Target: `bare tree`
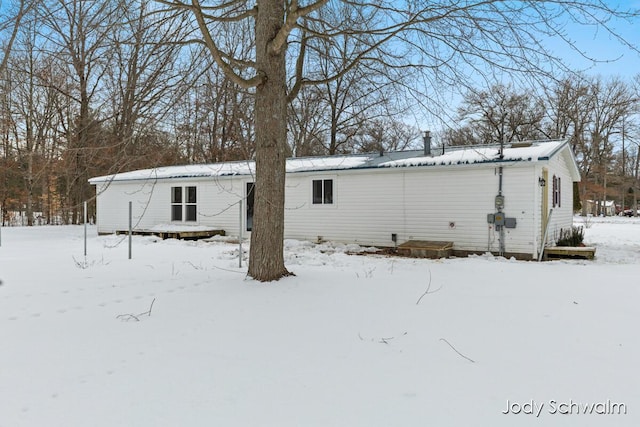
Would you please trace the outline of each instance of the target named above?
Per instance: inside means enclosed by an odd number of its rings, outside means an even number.
[[[388,118],[370,120],[366,122],[363,130],[355,138],[355,145],[356,151],[363,152],[370,152],[401,151],[403,150],[421,148],[423,143],[422,143],[419,129],[408,125],[398,120]]]
[[[326,139],[326,122],[327,106],[322,100],[322,94],[320,88],[316,87],[306,87],[300,91],[298,96],[290,103],[288,118],[289,127],[288,138],[290,142],[290,147],[292,155],[296,157],[303,156],[320,155],[326,152],[324,142]]]
[[[607,80],[599,77],[594,79],[592,83],[593,111],[592,121],[589,131],[591,141],[588,147],[590,159],[594,165],[594,180],[592,184],[592,190],[598,200],[607,201],[607,195],[608,177],[613,158],[614,144],[613,138],[620,136],[622,124],[626,117],[631,113],[634,102],[634,96],[629,86],[619,78],[614,78]],[[598,205],[598,214],[600,214],[600,206]]]
[[[464,133],[448,133],[449,139],[445,142],[450,145],[464,145],[478,141],[483,144],[529,140],[534,140],[541,136],[541,129],[545,111],[542,101],[533,95],[531,91],[524,90],[518,91],[511,85],[495,85],[487,90],[481,91],[469,91],[463,100],[459,112],[459,118],[466,125],[466,129],[473,135],[471,141],[451,139],[457,137],[465,137]]]
[[[1,75],[2,77],[0,89],[0,104],[1,122],[0,120],[2,142],[0,146],[0,225],[5,225],[9,219],[9,211],[16,209],[23,192],[22,178],[20,174],[20,166],[14,143],[15,143],[13,136],[15,131],[14,118],[12,113],[13,103],[12,95],[14,85],[6,69]]]
[[[589,147],[589,137],[587,130],[593,118],[593,91],[587,78],[579,74],[570,74],[569,76],[558,81],[549,88],[544,95],[547,114],[544,131],[546,137],[559,139],[570,138],[573,152],[576,157],[581,174],[581,181],[578,185],[578,193],[580,197],[583,214],[586,214],[587,178],[591,172],[591,159]]]
[[[318,12],[318,19],[309,19],[305,22],[315,34],[327,34],[340,25],[351,30],[351,34],[344,33],[333,37],[308,39],[305,47],[309,61],[307,65],[308,76],[318,81],[315,91],[319,97],[319,102],[326,104],[326,129],[323,133],[327,135],[327,141],[323,144],[325,151],[329,155],[352,152],[355,147],[357,136],[361,134],[371,121],[381,120],[401,114],[405,104],[400,98],[402,87],[402,74],[396,72],[390,65],[396,58],[380,47],[365,57],[357,58],[362,52],[359,45],[370,45],[375,43],[375,39],[368,31],[372,22],[378,19],[378,13],[374,8],[368,11],[353,7],[348,3],[330,3]]]
[[[236,84],[246,88],[255,88],[256,174],[256,200],[249,269],[249,275],[258,280],[275,280],[288,274],[283,260],[284,201],[287,101],[295,98],[302,87],[338,80],[363,60],[385,61],[385,57],[376,54],[379,50],[393,47],[393,60],[386,65],[396,68],[418,69],[435,77],[433,81],[454,83],[469,82],[469,74],[488,75],[496,68],[530,76],[549,75],[549,64],[562,68],[562,61],[550,54],[540,40],[547,36],[559,37],[572,44],[563,27],[567,21],[600,25],[608,31],[607,21],[614,17],[629,18],[635,14],[615,10],[600,0],[507,2],[498,0],[407,2],[381,3],[342,1],[342,5],[356,12],[352,15],[368,23],[356,26],[324,21],[322,11],[330,2],[322,0],[301,3],[297,0],[259,0],[252,2],[233,0],[226,3],[171,0],[158,0],[179,12],[191,14],[201,34],[200,41],[206,45],[213,60]],[[307,65],[313,63],[313,56],[322,53],[311,49],[323,40],[339,40],[347,35],[353,42],[351,60],[328,78],[317,78],[308,73]],[[217,39],[216,34],[223,24],[238,24],[255,34],[255,49],[249,57],[239,57],[224,47]],[[289,86],[287,76],[287,49],[289,45],[294,72]]]
[[[632,207],[634,216],[638,216],[638,211],[640,210],[640,206],[638,200],[638,196],[640,193],[640,129],[638,129],[640,126],[636,123],[634,138],[632,141],[635,153],[635,156],[632,156],[632,183],[633,203]],[[634,104],[634,108],[636,112],[640,111],[640,74],[636,74],[633,81],[634,96],[635,100]]]
[[[36,2],[32,0],[19,0],[17,3],[7,7],[2,8],[2,11],[0,15],[0,34],[7,32],[9,33],[7,38],[3,44],[2,53],[2,58],[0,61],[0,73],[4,72],[7,66],[8,61],[15,41],[24,18],[28,15]]]
[[[121,22],[105,35],[113,58],[110,64],[105,64],[104,97],[109,107],[105,119],[109,124],[113,140],[108,149],[113,160],[109,172],[117,172],[127,168],[156,166],[167,153],[162,150],[155,150],[156,130],[174,106],[196,79],[194,70],[199,63],[183,60],[182,42],[187,35],[182,21],[169,19],[151,0],[138,0],[121,6]]]
[[[283,252],[284,216],[285,163],[287,152],[286,141],[287,95],[286,56],[287,38],[297,26],[297,21],[325,4],[327,0],[322,0],[302,7],[296,0],[285,9],[282,2],[271,0],[258,0],[256,7],[243,1],[236,1],[210,6],[203,5],[197,0],[193,0],[190,5],[180,2],[163,2],[175,8],[192,13],[206,45],[215,62],[233,82],[244,88],[255,88],[255,124],[256,152],[255,212],[250,252],[249,275],[257,280],[266,281],[276,280],[290,274],[285,267]],[[255,57],[235,57],[229,52],[224,52],[220,43],[212,34],[229,22],[236,22],[255,33]],[[254,69],[255,73],[248,76],[239,71],[248,67]]]
[[[46,84],[51,72],[53,57],[37,48],[38,35],[35,29],[36,23],[29,22],[23,26],[18,38],[20,53],[12,57],[9,61],[13,88],[10,95],[11,105],[14,140],[17,156],[23,167],[21,168],[25,187],[25,213],[27,220],[27,225],[33,225],[34,215],[34,205],[37,201],[38,192],[46,188],[47,177],[49,176],[49,147],[54,129],[53,122],[55,115],[55,104],[59,93]]]
[[[89,200],[90,187],[87,181],[90,173],[88,169],[95,158],[100,156],[99,145],[105,145],[101,115],[105,104],[103,83],[106,70],[113,58],[113,52],[110,37],[122,19],[122,10],[116,1],[49,0],[40,6],[39,11],[42,22],[41,37],[48,42],[50,49],[58,54],[60,59],[58,66],[65,68],[69,76],[68,84],[58,88],[71,102],[67,105],[72,108],[61,123],[67,144],[65,156],[67,172],[66,190],[71,209],[73,223],[80,222],[80,207],[83,201]]]
[[[8,80],[7,67],[13,47],[23,21],[31,10],[35,2],[28,0],[19,0],[16,4],[12,4],[8,6],[0,8],[0,36],[3,42],[2,44],[0,64],[0,74],[4,79],[2,87],[4,97],[1,107],[2,109],[2,127],[3,147],[0,168],[3,186],[0,195],[0,225],[4,224],[6,212],[7,203],[10,193],[10,188],[13,187],[16,166],[10,152],[10,143],[9,134],[11,126],[11,115],[8,100],[8,95],[12,92],[7,88],[12,85]]]

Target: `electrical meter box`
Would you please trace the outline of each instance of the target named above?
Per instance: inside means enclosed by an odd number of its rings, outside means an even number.
[[[495,198],[495,206],[496,210],[501,210],[504,208],[505,202],[504,196],[500,195],[497,195]]]

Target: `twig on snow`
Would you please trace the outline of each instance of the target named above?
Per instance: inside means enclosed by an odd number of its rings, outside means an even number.
[[[186,264],[191,265],[194,269],[199,270],[206,270],[206,268],[201,265],[196,265],[190,261],[187,261]]]
[[[155,302],[156,298],[153,298],[148,311],[135,315],[130,313],[126,314],[121,314],[115,317],[118,319],[125,321],[129,321],[134,320],[138,322],[140,321],[140,317],[146,315],[149,317],[151,316],[152,309]]]
[[[429,279],[428,286],[426,290],[419,298],[416,303],[416,305],[417,305],[421,302],[422,298],[428,294],[434,293],[442,289],[442,286],[432,291],[430,291],[431,286],[432,282],[431,271],[429,268]]]
[[[475,361],[466,356],[461,353],[450,343],[444,338],[440,338],[440,341],[443,341],[451,347],[458,355],[467,360],[473,363],[477,363]]]
[[[117,316],[116,317],[116,318],[121,320],[126,321],[134,320],[138,322],[141,320],[136,316],[132,314],[122,314]]]
[[[149,318],[151,316],[151,312],[156,299],[157,298],[153,298],[152,302],[151,302],[149,310],[146,312],[141,313],[137,316],[141,316],[146,314]]]
[[[212,267],[223,271],[235,273],[246,274],[246,271],[240,271],[229,269],[224,268],[213,265]]]
[[[88,261],[86,256],[84,257],[84,261],[78,261],[72,254],[72,259],[74,260],[76,267],[80,268],[81,269],[86,269],[93,266],[97,264],[103,265],[107,265],[111,262],[106,262],[105,264],[104,257],[103,255],[100,261],[94,260],[90,262]]]
[[[395,336],[390,336],[392,337],[381,337],[378,342],[378,343],[389,344],[389,340],[390,341],[396,338]],[[360,332],[358,332],[358,337],[361,341],[365,341]],[[402,335],[403,336],[405,336],[409,333],[405,331]],[[374,338],[371,338],[370,341],[373,342],[374,342]]]

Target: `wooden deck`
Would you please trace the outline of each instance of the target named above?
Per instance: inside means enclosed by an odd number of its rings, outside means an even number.
[[[132,235],[147,235],[145,236],[153,235],[165,239],[171,238],[183,240],[195,240],[212,237],[218,235],[225,236],[225,230],[218,229],[200,230],[147,230],[137,229],[139,230],[132,230]],[[128,230],[119,230],[115,232],[118,235],[128,234]]]
[[[453,247],[453,242],[439,241],[410,240],[398,246],[397,251],[399,255],[422,258],[445,258],[450,257]]]
[[[555,247],[551,247],[545,248],[544,253],[544,259],[586,259],[591,260],[595,257],[596,247],[565,247],[557,246]]]

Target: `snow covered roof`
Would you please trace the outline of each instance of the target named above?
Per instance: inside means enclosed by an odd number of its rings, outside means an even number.
[[[255,171],[255,162],[251,160],[208,164],[172,166],[140,170],[92,178],[88,181],[93,184],[110,181],[125,181],[176,178],[205,177],[216,177],[240,175],[253,175]],[[287,159],[286,167],[288,172],[299,172],[319,170],[331,170],[352,169],[360,167],[372,159],[370,155],[353,155],[351,156],[314,157]]]
[[[567,144],[567,140],[555,140],[551,141],[535,141],[509,144],[504,147],[502,159],[500,156],[500,145],[494,145],[473,146],[461,147],[454,147],[446,150],[443,154],[432,156],[421,156],[390,161],[382,163],[378,166],[385,167],[418,166],[441,165],[451,165],[474,164],[492,162],[535,161],[547,160]]]
[[[286,169],[288,173],[317,171],[329,171],[353,169],[427,166],[440,166],[504,162],[527,161],[531,162],[547,160],[567,145],[568,140],[554,140],[550,141],[535,141],[509,144],[504,148],[502,159],[500,155],[500,145],[447,147],[443,154],[438,154],[440,149],[435,149],[431,156],[425,156],[422,150],[404,151],[383,153],[316,157],[291,158],[286,161]],[[160,167],[91,178],[89,182],[93,184],[116,181],[153,180],[157,179],[215,177],[242,175],[253,175],[255,171],[255,162],[250,160],[209,164]]]

